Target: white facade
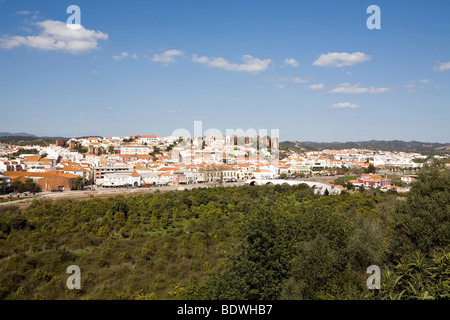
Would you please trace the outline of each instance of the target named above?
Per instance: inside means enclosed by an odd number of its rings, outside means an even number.
[[[141,136],[137,141],[142,144],[146,143],[146,144],[150,145],[154,145],[158,144],[159,140],[159,137],[155,136]]]
[[[123,154],[132,154],[130,155],[139,154],[149,154],[150,152],[150,148],[147,146],[141,144],[137,144],[133,143],[134,144],[130,144],[122,145],[120,148],[120,153]]]
[[[152,185],[165,185],[169,183],[171,179],[167,176],[161,175],[161,176],[154,172],[150,172],[145,170],[137,170],[137,171],[142,178],[141,183],[143,185],[147,185],[145,184]]]
[[[161,175],[161,176],[154,172],[150,172],[143,170],[129,172],[124,172],[108,173],[103,176],[105,177],[101,179],[97,179],[95,183],[100,186],[107,187],[115,187],[132,186],[155,185],[166,185],[170,182],[170,178],[166,176]]]
[[[96,184],[104,187],[121,187],[129,185],[132,186],[140,186],[141,184],[142,178],[140,175],[136,176],[133,176],[131,172],[119,172],[117,173],[113,173],[105,174],[104,178],[102,179],[98,179],[96,180]]]
[[[275,177],[275,173],[269,170],[265,169],[259,169],[254,171],[253,170],[252,175],[257,179],[274,179]]]

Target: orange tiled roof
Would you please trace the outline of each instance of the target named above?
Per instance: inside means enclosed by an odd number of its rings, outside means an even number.
[[[26,158],[22,161],[39,161],[40,157],[36,156],[27,156],[29,157],[24,157]]]
[[[139,143],[129,143],[127,144],[122,145],[125,146],[135,146],[144,147],[148,147],[144,145]]]
[[[362,178],[370,179],[379,180],[383,178],[379,175],[363,175]]]
[[[67,178],[72,179],[74,179],[78,177],[78,175],[76,175],[68,173],[64,173],[60,171],[56,170],[50,170],[52,171],[42,172],[34,172],[14,171],[6,171],[4,174],[13,178],[24,177],[43,177],[58,176]]]
[[[51,159],[41,158],[37,156],[30,156],[32,157],[27,157],[22,161],[27,162],[32,162],[36,161],[43,162],[52,162],[52,160]]]
[[[164,167],[157,170],[160,171],[169,171],[178,170],[178,168],[172,167]]]
[[[78,166],[67,166],[63,167],[62,171],[84,171],[84,169]]]
[[[135,169],[131,175],[130,173],[130,176],[135,177],[139,177],[140,176],[138,172],[137,174],[137,172]]]

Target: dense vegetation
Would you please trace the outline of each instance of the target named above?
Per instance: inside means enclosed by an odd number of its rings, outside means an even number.
[[[18,157],[23,154],[39,154],[39,151],[36,149],[21,149],[17,151],[11,154],[10,153],[10,157],[14,157],[14,158]]]
[[[305,185],[295,186],[281,185],[275,186],[198,189],[127,197],[119,196],[106,199],[43,201],[35,201],[28,209],[20,210],[16,207],[0,208],[0,299],[400,299],[448,299],[450,295],[450,173],[434,169],[424,169],[406,197],[371,190],[346,193],[336,196],[317,196]],[[366,268],[376,264],[382,269],[382,289],[373,291],[366,288]],[[81,267],[82,290],[66,289],[66,267],[74,264]]]
[[[31,178],[27,178],[24,183],[20,179],[15,179],[11,184],[10,188],[16,192],[19,193],[27,192],[34,193],[39,192],[41,191],[41,187]]]
[[[0,183],[0,194],[2,195],[7,194],[13,191],[20,194],[25,192],[34,193],[40,192],[42,191],[40,186],[30,178],[26,178],[24,182],[18,179],[14,180],[10,185],[5,181],[7,180],[2,180]]]
[[[25,136],[0,136],[0,142],[3,143],[20,146],[32,145],[47,146],[51,144],[54,144],[56,139],[61,139],[66,141],[68,140],[67,138],[57,137],[47,137]]]

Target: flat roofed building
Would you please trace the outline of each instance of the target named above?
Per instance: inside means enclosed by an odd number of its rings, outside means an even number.
[[[105,178],[105,174],[112,173],[123,172],[127,172],[131,170],[132,169],[131,166],[102,166],[98,167],[95,167],[94,170],[94,180],[101,179]]]
[[[125,144],[120,147],[120,153],[123,154],[129,155],[130,154],[149,154],[150,152],[150,147],[147,146],[142,144],[136,143],[128,143],[130,144]]]

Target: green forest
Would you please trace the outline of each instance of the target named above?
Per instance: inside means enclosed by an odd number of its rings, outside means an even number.
[[[237,299],[241,300],[354,299],[450,299],[450,172],[432,167],[420,170],[418,179],[406,195],[374,190],[358,190],[337,195],[318,196],[307,186],[279,185],[205,188],[102,199],[76,200],[36,200],[24,210],[16,206],[0,207],[0,299]],[[365,272],[370,265],[378,265],[381,271],[381,290],[368,290],[366,283],[369,274]],[[70,290],[65,286],[69,275],[66,271],[71,264],[81,268],[81,289]]]

